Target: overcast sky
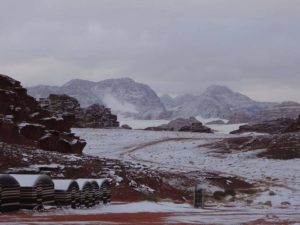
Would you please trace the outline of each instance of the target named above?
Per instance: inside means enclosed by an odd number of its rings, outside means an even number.
[[[294,0],[25,0],[0,0],[0,73],[9,75],[19,80],[26,86],[41,84],[60,85],[71,79],[78,78],[99,81],[107,78],[130,77],[140,82],[148,84],[160,94],[165,93],[179,94],[186,93],[198,93],[211,84],[226,85],[257,100],[279,101],[286,100],[300,101],[300,0]]]

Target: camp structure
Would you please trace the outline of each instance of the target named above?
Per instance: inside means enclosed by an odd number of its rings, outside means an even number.
[[[6,212],[15,211],[19,210],[20,202],[20,186],[16,179],[15,179],[11,176],[7,174],[0,174],[0,212]]]
[[[20,208],[30,209],[37,208],[41,208],[45,205],[54,205],[54,184],[49,176],[42,174],[31,175],[15,174],[11,174],[11,176],[17,180],[20,185]]]
[[[96,180],[100,188],[100,202],[101,200],[103,204],[106,204],[110,202],[111,200],[111,190],[110,183],[109,179],[98,179]]]
[[[100,204],[100,187],[97,181],[93,180],[90,181],[92,187],[93,197],[93,202],[94,200],[93,204],[96,205]]]
[[[70,206],[74,209],[80,207],[80,191],[78,183],[74,180],[69,180],[56,179],[52,180],[54,184],[55,204],[58,206]]]
[[[89,180],[87,179],[77,179],[76,182],[78,183],[80,191],[80,201],[82,206],[84,206],[88,208],[92,206],[93,206],[93,201],[94,203],[93,196],[93,191],[92,186]]]
[[[91,184],[90,202],[90,206],[94,206],[100,204],[100,188],[98,182],[94,180],[90,179],[82,179],[84,178],[78,180],[82,181],[80,182],[87,181]]]

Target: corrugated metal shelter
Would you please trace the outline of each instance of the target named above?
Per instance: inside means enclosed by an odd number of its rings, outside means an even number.
[[[100,201],[102,201],[104,205],[105,204],[109,203],[111,200],[111,190],[110,183],[109,179],[98,179],[96,180],[100,188]]]
[[[15,211],[19,210],[20,204],[20,185],[15,178],[7,174],[0,174],[0,212],[6,212]]]
[[[93,206],[93,191],[92,186],[89,180],[87,179],[78,179],[76,180],[79,186],[80,190],[80,195],[81,205],[83,205],[88,208],[92,206]]]
[[[67,206],[71,205],[71,207],[75,209],[76,208],[80,207],[80,191],[78,183],[74,180],[60,180],[56,179],[58,180],[53,180],[55,192],[55,204],[59,206]]]
[[[97,181],[93,180],[90,181],[90,182],[92,186],[93,196],[93,204],[96,205],[100,204],[100,187]]]
[[[16,174],[11,174],[19,183],[21,187],[20,190],[20,208],[32,209],[35,208],[42,208],[44,204],[45,205],[54,205],[55,201],[54,200],[54,184],[49,176],[48,176],[44,174],[30,175]]]

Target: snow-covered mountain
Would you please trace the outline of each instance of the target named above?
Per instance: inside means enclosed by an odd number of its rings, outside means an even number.
[[[138,83],[129,78],[122,78],[120,79],[110,79],[97,82],[75,79],[68,82],[61,87],[53,86],[37,86],[28,88],[28,93],[37,98],[46,97],[50,94],[66,94],[77,99],[80,103],[82,107],[86,107],[95,103],[103,104],[112,109],[113,112],[124,116],[132,116],[139,119],[160,119],[168,117],[168,113],[160,99],[150,87],[144,84]]]
[[[207,88],[205,92],[200,95],[195,95],[187,94],[178,96],[174,98],[165,95],[161,98],[167,109],[173,111],[172,117],[175,118],[179,117],[200,116],[204,118],[220,118],[229,119],[233,117],[242,115],[247,120],[253,116],[264,108],[269,107],[273,105],[273,103],[257,102],[242,94],[233,91],[225,86],[214,85]]]
[[[260,102],[256,101],[240,93],[233,91],[227,87],[218,85],[213,85],[207,88],[203,93],[198,95],[188,94],[181,95],[174,98],[168,95],[164,95],[159,98],[155,92],[148,86],[144,84],[138,83],[129,78],[122,78],[118,79],[110,79],[97,82],[76,79],[68,82],[61,87],[53,86],[36,86],[28,89],[28,93],[37,98],[46,97],[50,94],[66,94],[77,99],[84,108],[95,103],[102,104],[112,109],[112,111],[120,116],[133,117],[137,119],[175,119],[180,117],[187,118],[191,117],[214,118],[228,119],[232,123],[238,123],[254,121],[268,120],[271,113],[273,120],[278,114],[278,117],[287,117],[300,114],[299,106],[288,107],[284,105],[279,108],[274,106],[278,103]]]

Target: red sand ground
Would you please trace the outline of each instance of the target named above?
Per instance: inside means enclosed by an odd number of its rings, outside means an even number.
[[[98,222],[102,225],[110,224],[135,225],[162,225],[166,224],[171,225],[171,224],[182,225],[188,225],[192,224],[195,225],[195,223],[179,223],[174,222],[170,223],[166,222],[169,217],[179,215],[175,213],[118,213],[110,214],[88,215],[43,215],[43,213],[39,214],[23,213],[18,213],[16,214],[4,214],[0,215],[0,223],[11,222],[16,222],[14,223],[22,222],[22,224],[39,224],[39,222],[54,222],[58,224],[66,224],[70,225],[73,221],[75,225],[75,223],[82,222],[82,224],[91,222],[92,223]],[[246,223],[242,223],[242,225],[290,225],[295,224],[295,220],[294,222],[289,221],[289,222],[284,221],[278,222],[268,222],[264,220],[259,219],[259,220],[250,221]],[[212,215],[212,219],[215,218],[216,215]],[[205,225],[209,225],[206,222]],[[238,214],[235,216],[239,216]]]

